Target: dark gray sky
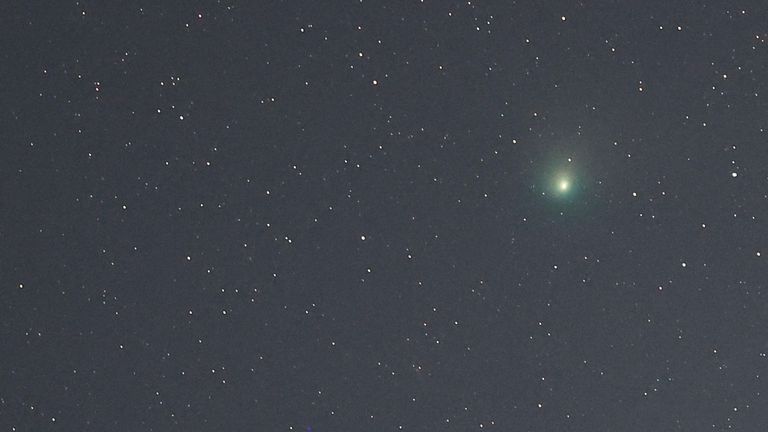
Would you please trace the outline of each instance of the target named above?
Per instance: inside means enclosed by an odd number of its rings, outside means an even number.
[[[768,300],[765,293],[768,276],[768,14],[760,2],[604,1],[196,1],[139,2],[30,2],[4,5],[0,106],[0,431],[543,431],[758,430],[768,424]]]

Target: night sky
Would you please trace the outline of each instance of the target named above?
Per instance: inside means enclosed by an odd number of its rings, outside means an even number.
[[[160,1],[119,2],[11,2],[2,6],[0,153],[0,431],[576,431],[758,431],[768,424],[768,12],[762,2],[600,1]]]

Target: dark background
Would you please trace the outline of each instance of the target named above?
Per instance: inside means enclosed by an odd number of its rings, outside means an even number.
[[[759,430],[768,424],[768,300],[766,294],[768,247],[768,14],[762,2],[624,1],[225,1],[7,2],[0,8],[0,147],[0,431],[25,431],[540,431]],[[565,172],[573,185],[567,193],[555,194],[548,185]]]

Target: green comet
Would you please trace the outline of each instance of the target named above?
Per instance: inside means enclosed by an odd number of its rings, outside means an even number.
[[[570,194],[574,186],[572,178],[570,174],[564,174],[557,175],[552,181],[550,188],[550,193],[557,196],[564,197]]]
[[[537,175],[536,188],[541,197],[545,197],[556,206],[569,205],[579,200],[582,194],[583,174],[581,167],[575,162],[573,157],[563,153],[539,164],[537,168]]]

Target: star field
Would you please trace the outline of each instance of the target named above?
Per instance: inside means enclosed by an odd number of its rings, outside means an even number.
[[[768,261],[768,13],[760,2],[595,1],[220,1],[102,3],[78,2],[26,3],[4,8],[0,172],[0,431],[652,431],[758,431],[768,425]]]

